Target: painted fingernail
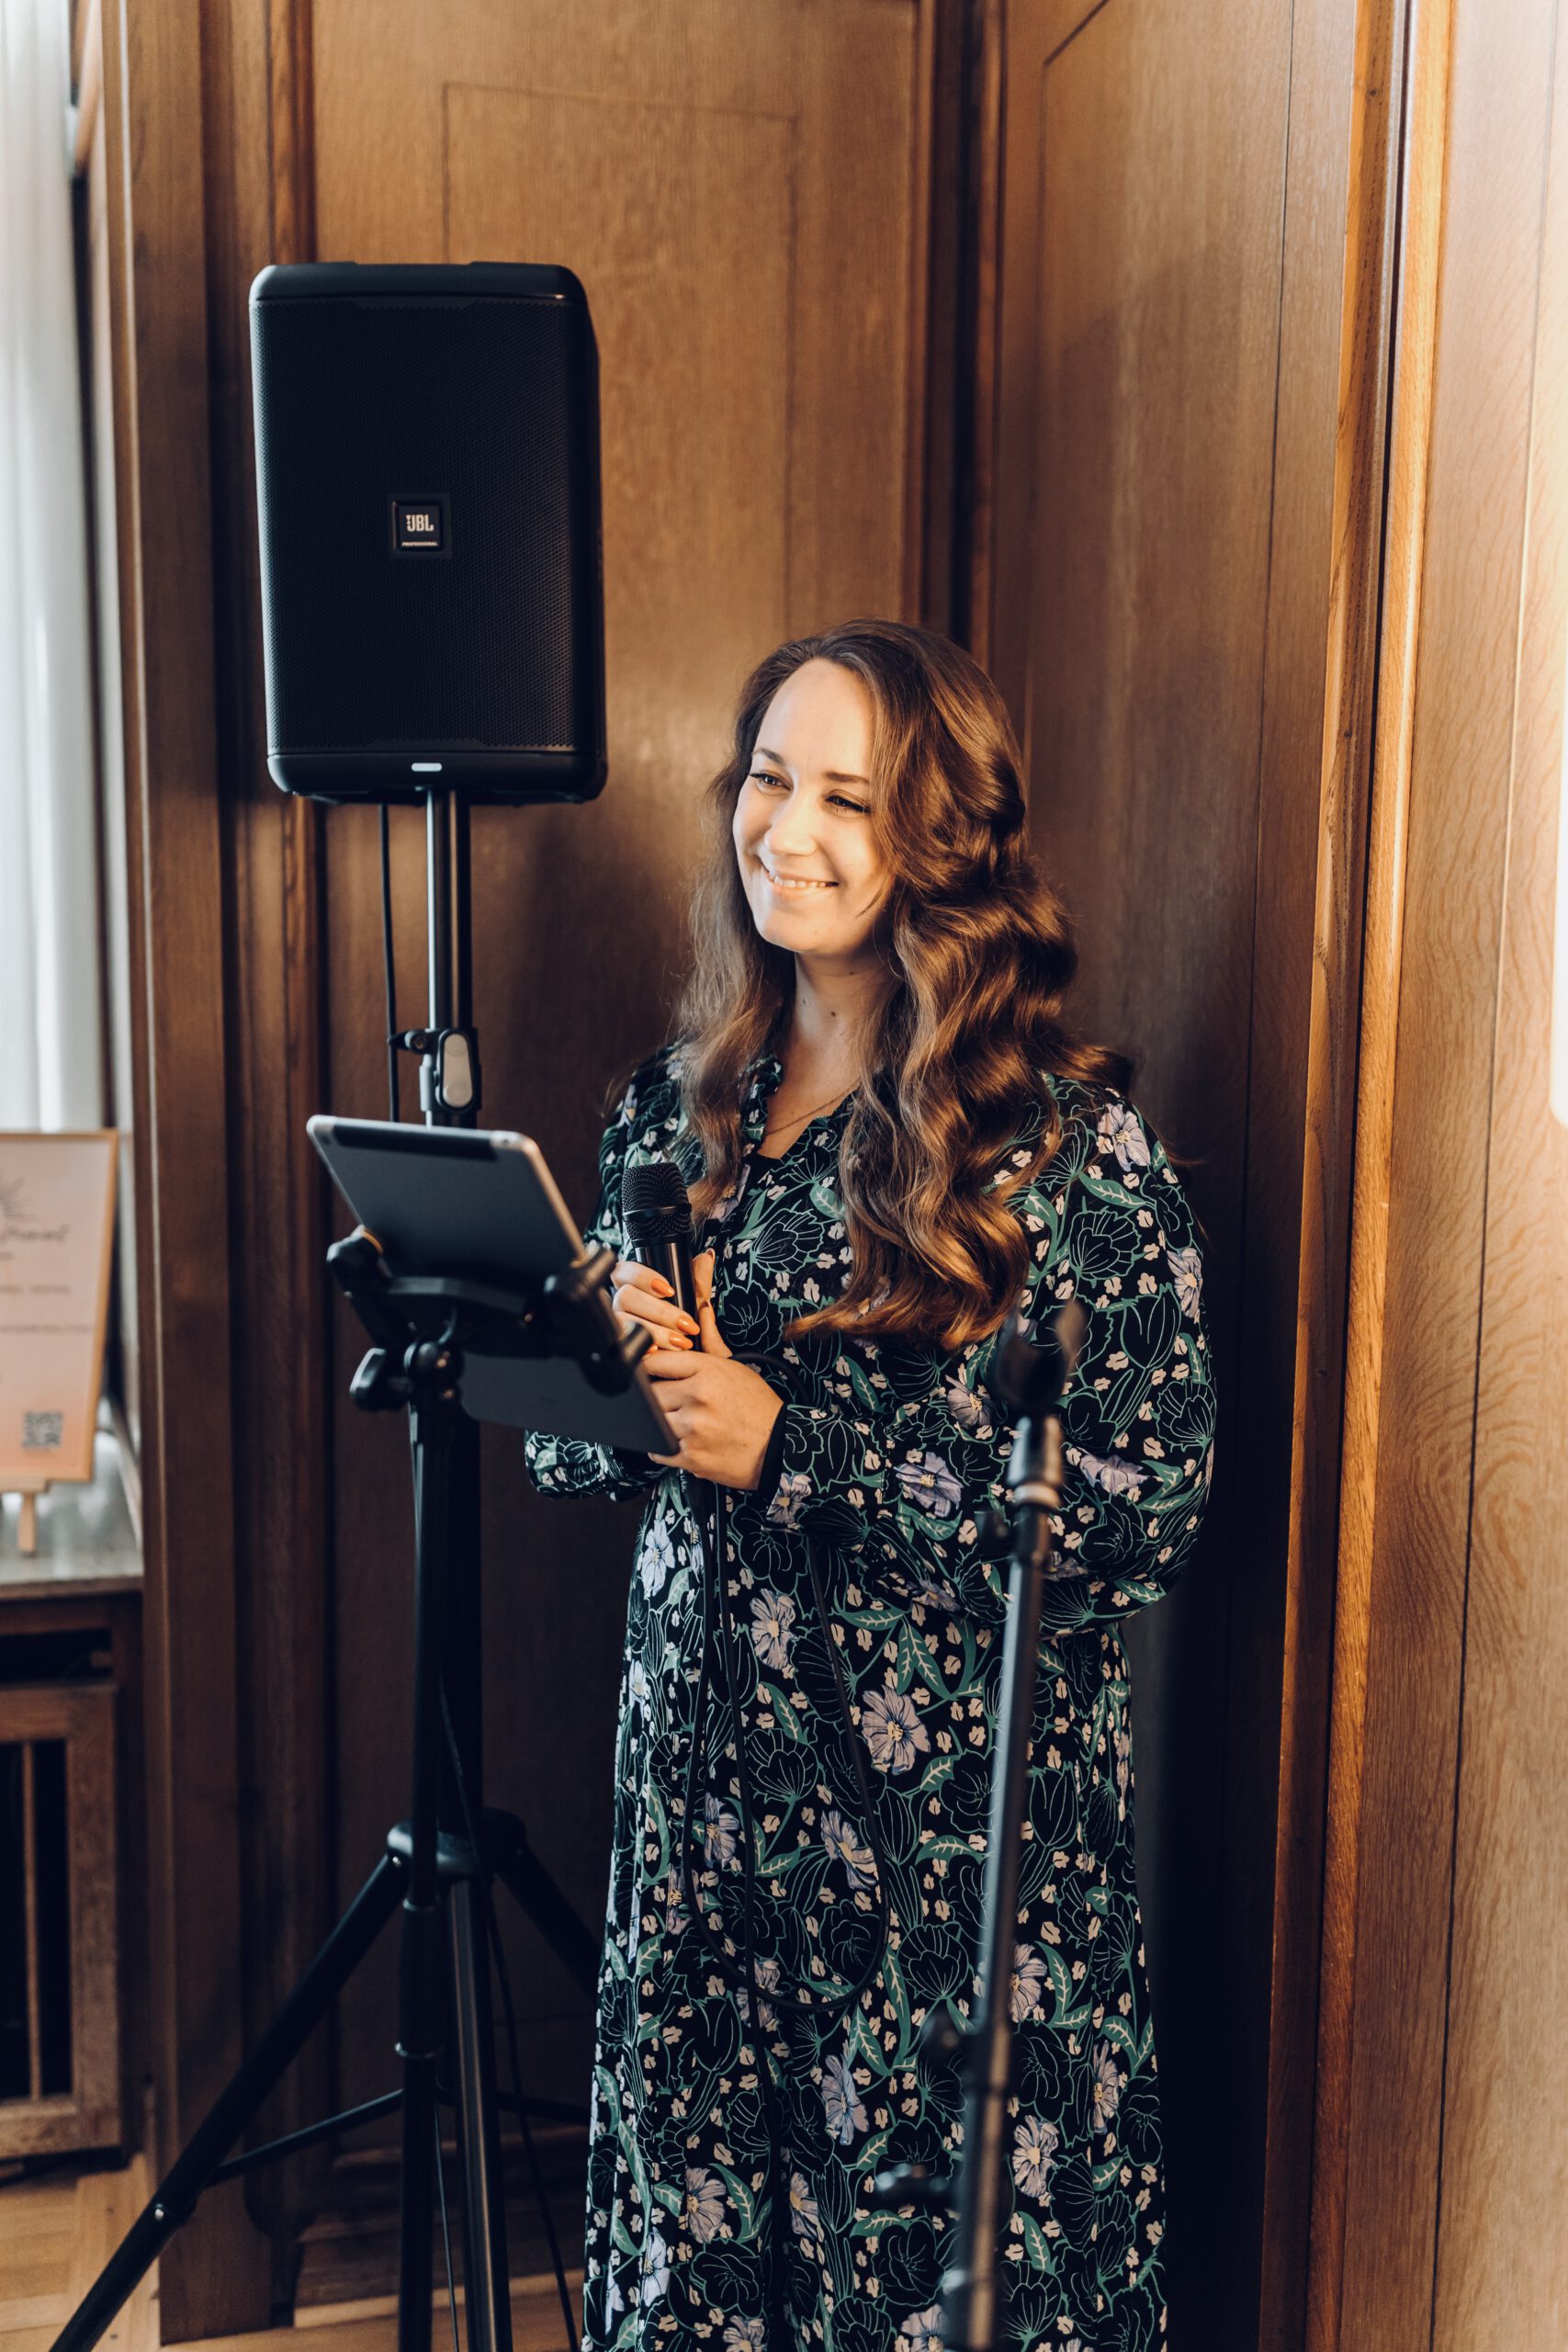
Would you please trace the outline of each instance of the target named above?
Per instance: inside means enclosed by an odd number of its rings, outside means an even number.
[[[657,1294],[664,1295],[673,1295],[672,1286],[668,1280],[655,1273],[651,1278],[651,1284]]]
[[[700,1331],[700,1326],[696,1320],[689,1315],[682,1314],[681,1319],[681,1328],[685,1330],[694,1335]]]

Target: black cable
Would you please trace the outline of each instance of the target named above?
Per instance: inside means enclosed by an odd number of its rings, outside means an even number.
[[[454,2352],[461,2352],[454,2281],[439,2109],[436,2109],[434,2120],[436,2169],[445,2263]]]
[[[388,1046],[389,1117],[394,1124],[400,1117],[398,1051],[396,1044],[395,980],[389,841],[389,805],[383,801],[379,808],[379,830],[383,947]]]
[[[564,2264],[524,2100],[515,2017],[502,1940],[451,1715],[445,1681],[440,1693],[443,1724],[468,1842],[476,1861],[476,1876],[490,1951],[493,1954],[499,1979],[507,2033],[514,2109],[546,2232],[566,2327],[570,2352],[581,2352]]]

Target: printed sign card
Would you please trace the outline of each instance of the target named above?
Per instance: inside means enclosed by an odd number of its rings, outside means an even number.
[[[0,1492],[39,1488],[52,1481],[90,1479],[106,1329],[117,1158],[116,1130],[75,1133],[0,1132]]]

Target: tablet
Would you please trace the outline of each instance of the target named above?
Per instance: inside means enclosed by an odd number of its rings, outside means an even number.
[[[376,1236],[392,1274],[464,1278],[503,1289],[535,1284],[582,1257],[584,1245],[536,1143],[521,1133],[433,1127],[318,1114],[308,1121],[308,1132],[355,1217]],[[639,1452],[674,1453],[678,1446],[646,1373],[635,1366],[628,1388],[613,1396],[597,1391],[571,1358],[503,1357],[466,1350],[461,1401],[473,1419]]]

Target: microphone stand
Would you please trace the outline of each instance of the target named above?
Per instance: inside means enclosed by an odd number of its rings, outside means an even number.
[[[979,1996],[968,2028],[959,2029],[945,2009],[931,2009],[920,2034],[923,2056],[956,2067],[964,2079],[964,2140],[956,2182],[924,2166],[899,2165],[875,2177],[874,2201],[886,2210],[910,2203],[955,2211],[953,2251],[942,2281],[940,2338],[947,2352],[990,2352],[997,2340],[999,2222],[1007,2166],[1005,2136],[1014,2045],[1010,2005],[1029,1757],[1044,1586],[1055,1549],[1050,1515],[1061,1506],[1062,1430],[1055,1407],[1069,1380],[1088,1316],[1076,1299],[1055,1315],[1053,1331],[1030,1340],[1014,1314],[998,1341],[992,1385],[1017,1421],[1007,1481],[1012,1555],[985,1875]]]

